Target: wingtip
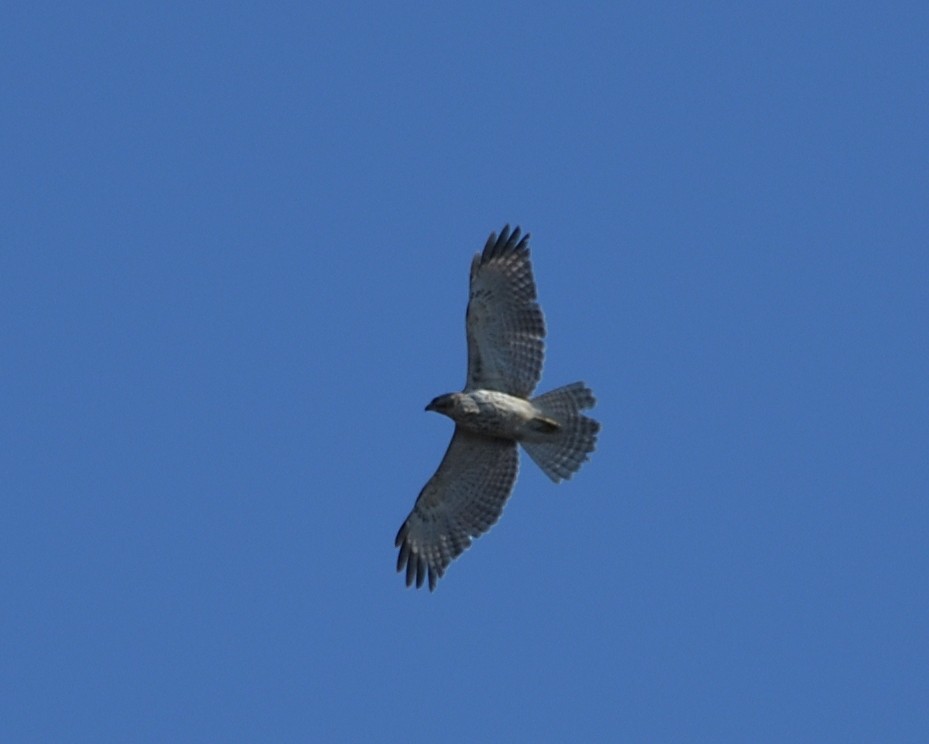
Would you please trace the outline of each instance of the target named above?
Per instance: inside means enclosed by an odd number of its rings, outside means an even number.
[[[492,231],[489,235],[484,247],[483,252],[475,258],[480,258],[482,254],[486,256],[490,256],[494,248],[497,243],[497,232]],[[505,225],[504,230],[508,229]]]
[[[404,541],[408,530],[408,521],[404,521],[404,522],[399,529],[395,538],[395,547],[400,547]]]
[[[516,226],[513,230],[510,236],[508,241],[506,243],[506,247],[509,248],[518,244],[521,233],[521,230],[519,226]]]
[[[482,257],[485,260],[498,257],[513,252],[527,250],[530,233],[523,234],[518,224],[511,232],[509,224],[505,224],[499,234],[491,232],[485,245]]]
[[[442,575],[442,571],[427,563],[423,557],[416,554],[411,548],[408,542],[403,542],[397,561],[397,572],[405,572],[405,585],[409,588],[415,584],[416,589],[421,589],[426,583],[430,592],[435,591],[439,579]]]

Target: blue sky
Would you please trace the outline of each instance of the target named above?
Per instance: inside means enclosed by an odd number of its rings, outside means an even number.
[[[11,742],[86,741],[926,741],[929,737],[929,343],[929,13],[924,3],[476,4],[23,4],[2,10],[0,153],[0,578],[0,739]],[[583,378],[596,392],[603,429],[596,454],[575,479],[555,487],[527,458],[501,522],[450,568],[435,593],[407,590],[395,569],[394,535],[445,450],[453,425],[422,407],[465,380],[464,314],[470,257],[505,222],[530,230],[538,290],[550,332],[542,390]]]

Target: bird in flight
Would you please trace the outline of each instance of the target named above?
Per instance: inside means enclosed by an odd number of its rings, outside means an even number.
[[[406,584],[421,587],[427,578],[432,591],[450,563],[498,520],[515,483],[518,469],[518,443],[554,483],[571,477],[594,449],[600,424],[581,412],[594,406],[595,398],[583,382],[577,382],[531,398],[541,376],[544,350],[545,324],[537,299],[529,254],[529,233],[520,238],[520,229],[505,226],[499,236],[491,232],[483,251],[475,255],[471,264],[469,300],[466,315],[468,362],[465,390],[438,396],[425,409],[446,415],[456,423],[453,436],[439,468],[422,490],[412,510],[397,534],[395,544],[399,549],[397,571],[405,572]]]

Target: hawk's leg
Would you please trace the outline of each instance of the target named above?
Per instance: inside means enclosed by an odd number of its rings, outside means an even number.
[[[561,424],[551,418],[543,416],[536,416],[529,423],[531,430],[543,433],[553,433],[561,429]]]

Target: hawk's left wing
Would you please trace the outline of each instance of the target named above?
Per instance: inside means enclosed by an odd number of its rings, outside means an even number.
[[[536,290],[529,255],[528,234],[521,239],[518,227],[511,233],[506,225],[498,237],[492,232],[482,252],[474,257],[471,268],[469,304],[467,310],[468,372],[465,390],[488,389],[507,393],[522,398],[528,398],[540,380],[543,361],[545,326],[543,316],[536,299]]]
[[[421,586],[428,574],[430,591],[434,589],[450,562],[469,547],[473,539],[484,533],[498,520],[515,481],[518,467],[518,455],[515,441],[481,436],[456,427],[447,451],[438,469],[422,490],[412,511],[398,532],[395,543],[400,548],[397,565],[397,571],[406,571],[406,584]]]

